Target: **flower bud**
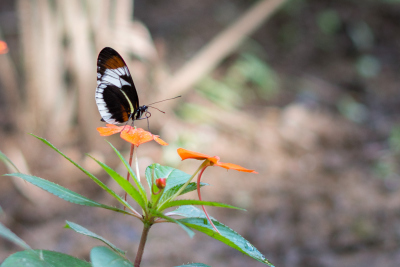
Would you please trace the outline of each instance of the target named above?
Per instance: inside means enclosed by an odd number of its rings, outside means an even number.
[[[157,187],[161,190],[165,188],[166,184],[166,178],[159,178],[158,180],[157,178],[155,182]]]

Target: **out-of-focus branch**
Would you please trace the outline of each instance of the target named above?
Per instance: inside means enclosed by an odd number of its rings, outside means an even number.
[[[251,34],[260,27],[267,18],[283,4],[287,0],[261,0],[253,5],[247,12],[228,28],[219,34],[196,54],[196,55],[171,77],[161,82],[158,88],[161,95],[160,100],[168,97],[182,94],[192,86],[200,79],[210,72],[228,55],[233,51]]]

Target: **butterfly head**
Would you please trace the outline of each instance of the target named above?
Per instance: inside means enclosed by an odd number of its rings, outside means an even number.
[[[144,114],[146,118],[148,118],[152,115],[151,114],[148,110],[148,106],[144,105],[142,106],[140,106],[136,111],[133,117],[135,117],[132,119],[137,120],[141,119]]]

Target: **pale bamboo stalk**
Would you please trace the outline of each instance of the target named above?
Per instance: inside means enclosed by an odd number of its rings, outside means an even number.
[[[12,122],[16,121],[18,118],[18,113],[21,99],[21,95],[19,89],[18,77],[16,68],[12,59],[9,53],[0,55],[0,85],[3,89],[3,94],[5,99],[3,99],[7,106],[7,110],[10,111],[8,116],[10,116],[9,121]],[[3,40],[2,32],[0,28],[0,39]]]
[[[287,0],[262,0],[255,3],[250,9],[228,28],[219,34],[203,48],[188,62],[176,72],[173,76],[166,80],[161,82],[158,87],[162,99],[182,94],[207,74],[211,72],[223,59],[233,51],[251,34],[260,27],[267,18],[283,4]]]
[[[61,58],[62,52],[62,30],[60,20],[61,18],[57,16],[59,8],[56,8],[56,11],[51,8],[49,1],[45,0],[39,0],[38,3],[40,22],[40,26],[42,38],[40,57],[35,65],[40,66],[37,71],[38,79],[40,79],[40,86],[38,86],[39,104],[42,107],[38,116],[45,118],[44,126],[46,127],[48,138],[52,139],[61,136],[63,136],[68,129],[69,124],[66,123],[60,120],[58,115],[64,112],[62,108],[65,103],[65,84],[63,78],[64,69],[63,69],[61,64],[64,60]]]
[[[38,51],[39,47],[40,37],[37,30],[38,28],[38,18],[36,2],[34,1],[19,0],[17,4],[20,31],[21,35],[20,40],[21,40],[24,81],[24,85],[26,92],[26,101],[23,105],[23,110],[21,110],[21,119],[20,124],[25,126],[24,128],[29,129],[33,132],[41,133],[36,131],[38,122],[40,119],[37,115],[37,111],[40,109],[38,99],[39,97],[37,89],[38,84],[38,77],[35,69],[37,68],[36,64],[39,53]]]
[[[82,2],[77,0],[61,1],[61,7],[65,12],[65,21],[66,29],[70,37],[71,55],[71,66],[76,83],[78,94],[78,120],[80,125],[85,126],[80,128],[80,133],[81,139],[89,149],[94,147],[94,140],[92,137],[93,129],[95,129],[96,121],[94,118],[99,118],[96,108],[94,98],[94,91],[96,87],[96,58],[91,48],[89,21],[82,5]]]

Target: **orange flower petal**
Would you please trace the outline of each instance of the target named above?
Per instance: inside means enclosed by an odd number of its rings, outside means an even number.
[[[131,128],[121,132],[121,138],[128,142],[132,143],[134,145],[138,146],[141,144],[154,140],[153,135],[149,132],[142,130],[144,129],[139,128],[137,129]]]
[[[107,124],[106,127],[98,127],[97,129],[101,136],[107,136],[121,132],[120,137],[126,141],[131,143],[134,145],[138,146],[141,144],[154,140],[161,145],[168,145],[168,144],[156,135],[154,135],[151,133],[140,128],[135,128],[129,125],[122,126],[118,126],[111,124]]]
[[[220,158],[217,156],[212,157],[205,154],[187,150],[180,147],[177,151],[182,160],[189,159],[193,159],[204,160],[208,159],[212,164],[211,165],[219,166],[224,168],[227,169],[231,169],[244,172],[257,173],[259,173],[253,170],[247,169],[238,165],[230,163],[225,163],[219,162]]]
[[[177,151],[182,160],[189,159],[196,159],[200,160],[203,159],[207,159],[211,158],[211,157],[205,154],[200,153],[192,151],[187,150],[179,147]]]
[[[101,136],[109,136],[113,134],[118,133],[122,130],[124,126],[118,126],[111,124],[107,124],[106,127],[98,127],[97,129]]]
[[[241,166],[235,164],[229,163],[218,162],[213,165],[218,166],[225,168],[226,169],[231,169],[244,172],[255,173],[259,173],[253,170],[247,169]]]
[[[166,146],[169,144],[157,136],[154,136],[154,140],[161,145]]]

